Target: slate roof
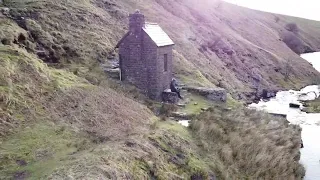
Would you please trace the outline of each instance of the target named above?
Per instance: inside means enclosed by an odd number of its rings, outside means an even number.
[[[154,23],[146,23],[144,27],[143,26],[143,31],[153,40],[158,47],[166,46],[170,45],[174,45],[174,43],[171,39],[163,30],[158,24]]]
[[[157,46],[160,47],[171,45],[174,45],[174,43],[171,39],[163,30],[158,24],[154,23],[146,23],[144,27],[142,28],[144,32],[148,35]],[[123,42],[126,37],[130,35],[130,31],[126,33],[121,40],[117,43],[116,48],[119,48],[120,44]]]

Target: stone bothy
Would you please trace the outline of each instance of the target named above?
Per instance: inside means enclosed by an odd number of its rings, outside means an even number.
[[[172,71],[173,49],[174,43],[158,24],[154,23],[146,23],[144,15],[137,11],[135,13],[129,15],[129,32],[125,34],[123,38],[117,44],[116,48],[119,48],[120,80],[130,82],[140,89],[152,99],[161,100],[161,96],[163,91],[169,88],[169,86],[172,76]]]

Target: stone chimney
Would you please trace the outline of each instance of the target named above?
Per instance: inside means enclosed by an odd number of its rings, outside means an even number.
[[[139,33],[140,33],[145,24],[145,18],[143,14],[141,14],[139,10],[135,10],[137,11],[134,14],[130,14],[129,17],[129,27],[130,31],[134,33],[134,34]]]

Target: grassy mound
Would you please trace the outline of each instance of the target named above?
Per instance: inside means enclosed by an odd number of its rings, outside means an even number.
[[[127,139],[129,135],[142,134],[151,123],[152,114],[146,107],[117,93],[110,89],[103,89],[91,85],[85,80],[69,72],[49,67],[34,56],[21,49],[8,46],[0,46],[1,80],[1,97],[0,101],[1,119],[0,125],[1,129],[0,168],[0,179],[21,178],[39,179],[47,177],[54,172],[56,168],[64,169],[67,164],[73,163],[74,157],[81,157],[82,153],[93,156],[87,149],[112,140]]]
[[[226,179],[256,179],[260,178],[265,179],[301,179],[304,175],[304,167],[299,163],[300,155],[299,149],[300,145],[300,127],[293,125],[288,125],[285,119],[277,118],[271,116],[263,113],[245,109],[231,110],[226,110],[219,108],[215,108],[210,111],[199,116],[196,121],[191,122],[191,129],[198,138],[200,144],[207,153],[207,160],[212,159],[217,159],[223,163],[221,164],[214,162],[215,167],[222,177]]]
[[[21,49],[7,46],[0,46],[0,51],[1,65],[0,69],[2,73],[0,79],[0,94],[1,100],[0,109],[0,113],[2,117],[0,123],[1,135],[4,135],[9,132],[14,131],[14,128],[18,127],[22,124],[27,123],[44,112],[39,100],[42,97],[57,90],[74,86],[83,86],[88,85],[85,81],[74,75],[61,70],[50,68],[34,56]]]

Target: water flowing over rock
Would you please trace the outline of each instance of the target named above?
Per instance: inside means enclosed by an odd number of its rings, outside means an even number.
[[[261,98],[266,99],[268,99],[276,96],[277,90],[271,90],[263,89],[262,93]]]
[[[287,91],[281,91],[277,93],[275,98],[271,98],[270,101],[262,101],[249,105],[249,108],[252,108],[265,111],[271,114],[279,115],[287,118],[290,123],[299,125],[302,127],[302,131],[303,149],[301,149],[301,157],[300,161],[306,168],[306,176],[304,179],[308,180],[319,179],[320,177],[319,161],[320,159],[320,146],[318,142],[318,138],[320,134],[320,113],[310,113],[302,112],[303,104],[300,102],[301,100],[306,101],[313,100],[319,97],[320,90],[320,86],[316,85],[311,85],[313,86],[308,86],[298,91],[291,90]]]

